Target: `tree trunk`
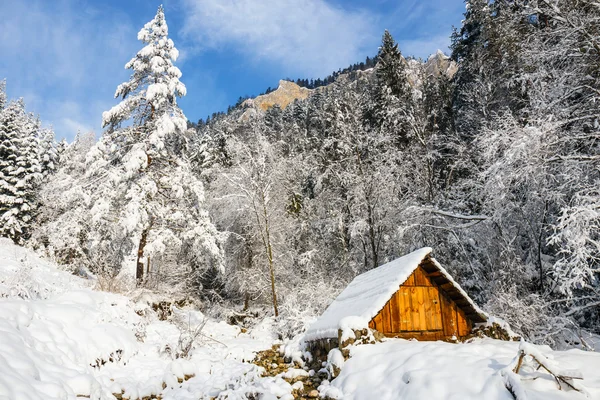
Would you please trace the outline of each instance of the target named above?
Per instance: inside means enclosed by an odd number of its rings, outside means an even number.
[[[147,241],[147,237],[151,227],[147,227],[142,233],[138,248],[137,260],[136,277],[136,282],[139,287],[143,281],[144,275],[144,262],[143,258],[144,254],[144,249],[146,245]]]
[[[543,295],[544,289],[544,272],[542,256],[542,251],[544,242],[543,238],[545,226],[547,222],[548,205],[548,201],[545,202],[544,213],[540,225],[538,240],[537,260],[539,272],[539,290]]]
[[[379,262],[378,259],[378,250],[376,233],[375,228],[375,219],[374,212],[375,214],[374,205],[372,205],[373,188],[370,187],[366,190],[365,195],[367,206],[367,217],[369,241],[369,245],[371,253],[371,269],[378,267]]]
[[[264,242],[268,260],[269,264],[269,268],[271,284],[274,313],[277,318],[278,315],[278,305],[275,287],[275,280],[273,260],[272,246],[270,240],[270,230],[269,223],[268,214],[266,206],[266,201],[265,197],[264,192],[261,192],[261,197],[263,209],[264,227],[265,233],[264,238]]]
[[[247,311],[249,307],[250,296],[248,292],[245,293],[244,306],[243,311]]]

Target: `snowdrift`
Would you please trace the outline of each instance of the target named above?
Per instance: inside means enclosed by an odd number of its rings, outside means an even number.
[[[352,349],[350,358],[344,364],[339,376],[328,385],[321,386],[321,393],[334,399],[355,400],[370,399],[387,400],[408,399],[453,400],[515,400],[514,396],[509,392],[503,372],[513,361],[521,345],[517,342],[507,342],[490,339],[477,339],[471,343],[454,344],[442,342],[418,342],[399,339],[373,345],[361,345]],[[549,347],[528,345],[547,356],[566,370],[571,369],[580,371],[584,379],[578,382],[587,388],[588,395],[565,387],[559,390],[553,376],[530,365],[517,377],[520,393],[515,389],[518,400],[600,399],[600,354],[578,350],[552,351]]]
[[[293,385],[284,379],[307,379],[320,373],[292,369],[273,377],[262,377],[264,369],[251,363],[257,351],[267,349],[277,342],[272,332],[272,321],[268,318],[250,332],[243,333],[239,327],[208,319],[199,311],[174,308],[168,320],[160,320],[148,305],[148,295],[129,298],[121,295],[93,290],[94,281],[76,277],[39,258],[31,251],[15,246],[9,240],[0,239],[0,400],[75,400],[82,397],[99,400],[115,400],[114,394],[130,399],[149,398],[159,395],[165,400],[204,399],[247,399],[250,394],[262,400],[293,399],[292,390],[302,385],[296,381]],[[319,387],[322,398],[351,400],[390,399],[520,399],[543,400],[586,399],[586,394],[564,387],[560,391],[551,375],[524,362],[518,376],[508,374],[521,348],[539,358],[548,356],[547,365],[575,376],[578,369],[583,379],[576,382],[584,387],[588,399],[600,399],[600,354],[575,350],[559,352],[545,347],[478,338],[473,343],[457,344],[392,339],[373,345],[351,347],[351,357],[346,361],[337,353],[331,353],[328,361],[342,368],[339,376],[330,382],[324,379]],[[195,337],[195,344],[186,358],[176,358],[184,342]],[[518,390],[508,391],[507,382],[515,383]],[[300,336],[287,344],[300,343]]]
[[[146,301],[136,302],[126,296],[92,290],[93,281],[76,277],[39,258],[32,252],[14,245],[8,239],[0,239],[0,400],[22,400],[75,399],[81,396],[104,400],[115,400],[114,393],[133,399],[160,394],[164,400],[228,396],[232,399],[245,397],[245,393],[289,394],[292,388],[283,380],[261,378],[261,369],[247,362],[253,359],[256,352],[271,347],[274,339],[268,329],[257,329],[252,333],[243,334],[238,327],[207,319],[198,311],[173,309],[174,314],[169,321],[161,321],[150,311]],[[188,359],[175,359],[182,340],[197,332],[199,327],[203,327],[196,339],[198,346],[191,350]]]

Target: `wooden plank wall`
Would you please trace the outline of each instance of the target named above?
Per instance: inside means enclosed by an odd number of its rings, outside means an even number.
[[[457,312],[458,337],[465,336],[470,332],[468,321],[468,320],[464,312],[459,308],[458,307]]]
[[[437,340],[447,338],[465,336],[471,331],[472,324],[463,311],[439,289],[437,285],[433,284],[423,269],[419,266],[386,304],[382,310],[370,321],[369,327],[377,330],[387,336],[393,337],[414,338],[421,340]]]
[[[454,336],[458,336],[458,330],[456,318],[456,304],[453,302],[446,296],[442,293],[440,293],[442,307],[443,331],[445,336],[450,337]]]

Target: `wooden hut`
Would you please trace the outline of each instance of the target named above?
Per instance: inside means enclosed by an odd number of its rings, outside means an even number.
[[[329,348],[338,337],[338,331],[346,326],[353,326],[359,329],[361,324],[377,331],[388,337],[411,338],[422,340],[430,340],[459,339],[469,334],[474,323],[486,322],[486,316],[435,259],[431,257],[432,248],[423,248],[358,276],[350,284],[334,301],[323,314],[307,331],[305,341],[327,341]]]

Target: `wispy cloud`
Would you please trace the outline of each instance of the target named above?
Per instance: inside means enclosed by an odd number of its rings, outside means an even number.
[[[290,73],[301,73],[316,76],[320,76],[352,63],[373,52],[377,45],[381,33],[374,22],[376,16],[364,10],[347,10],[332,5],[323,0],[182,0],[187,9],[184,23],[183,34],[197,45],[206,48],[227,51],[240,51],[256,61],[278,62]]]
[[[439,35],[437,36],[419,39],[405,40],[399,40],[399,48],[403,55],[425,58],[439,50],[449,55],[450,38],[449,35]]]
[[[449,52],[451,29],[452,25],[460,25],[460,18],[465,9],[464,0],[406,0],[397,2],[393,11],[383,17],[382,21],[387,28],[398,34],[394,36],[399,43],[399,47],[404,55],[425,58],[439,49],[446,53]]]
[[[283,77],[317,78],[376,54],[384,28],[389,29],[399,43],[403,54],[425,57],[439,48],[446,51],[451,23],[460,23],[460,15],[464,10],[463,0],[373,0],[369,2],[345,0],[163,0],[166,4],[170,33],[181,53],[178,63],[183,72],[189,95],[179,103],[192,120],[223,109],[241,95],[257,93]],[[53,125],[58,137],[72,138],[78,129],[100,131],[101,114],[117,102],[113,98],[115,87],[129,78],[129,72],[122,67],[141,48],[135,33],[152,17],[157,5],[145,0],[52,0],[0,0],[0,79],[6,78],[9,97],[24,97],[29,110],[38,113],[45,124]]]
[[[133,53],[132,47],[135,43],[135,33],[124,20],[125,16],[115,12],[107,13],[105,6],[101,9],[73,0],[59,0],[51,2],[40,0],[0,2],[0,15],[6,16],[0,20],[0,52],[2,59],[0,66],[0,77],[6,77],[8,93],[14,97],[24,97],[29,110],[39,113],[43,122],[54,126],[57,136],[72,138],[76,132],[76,128],[99,130],[102,104],[94,100],[102,98],[110,101],[115,87],[127,75],[122,66]]]

